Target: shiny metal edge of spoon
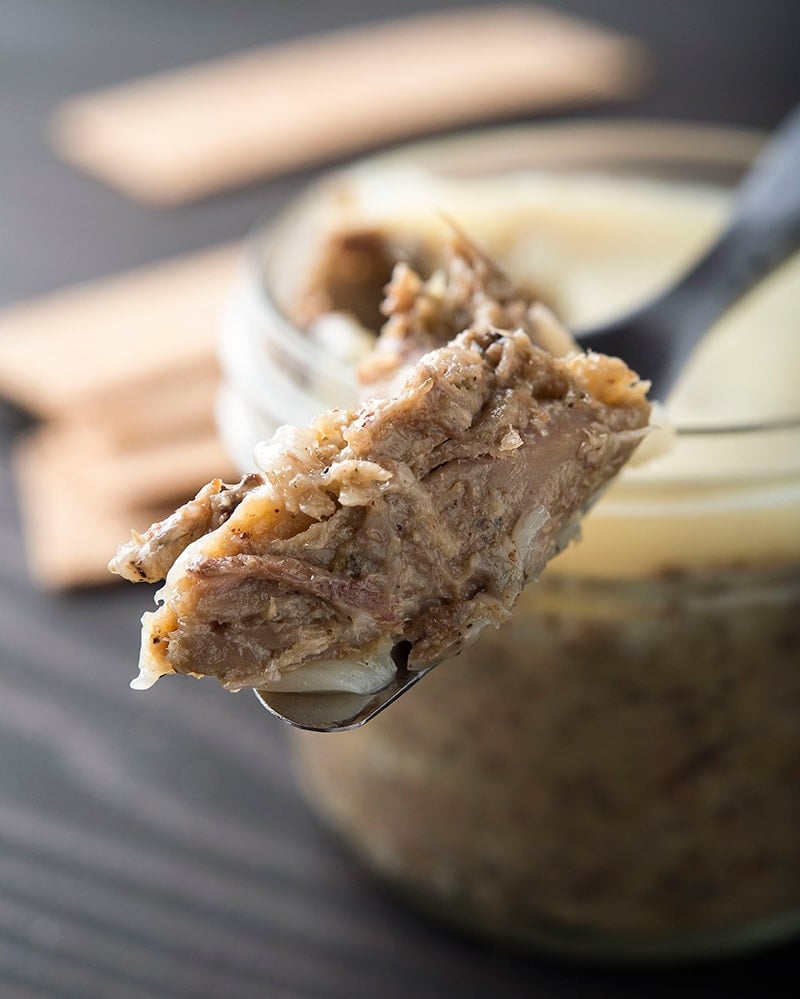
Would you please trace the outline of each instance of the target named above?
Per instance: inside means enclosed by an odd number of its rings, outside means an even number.
[[[316,732],[339,732],[359,728],[382,711],[434,669],[438,661],[414,670],[408,669],[406,662],[398,661],[399,657],[396,661],[396,671],[391,681],[379,691],[364,695],[344,692],[292,693],[255,689],[254,692],[261,705],[274,715],[294,728]]]

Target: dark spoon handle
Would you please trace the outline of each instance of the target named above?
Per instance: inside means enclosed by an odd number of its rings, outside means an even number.
[[[618,354],[645,378],[653,381],[652,397],[663,400],[673,386],[693,348],[708,328],[754,285],[800,247],[800,105],[784,121],[739,188],[728,225],[706,254],[667,292],[638,311],[593,331],[576,334],[584,346],[601,352]]]

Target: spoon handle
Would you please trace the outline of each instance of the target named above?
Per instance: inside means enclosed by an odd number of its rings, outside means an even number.
[[[643,308],[585,336],[577,334],[584,344],[596,350],[618,353],[644,377],[653,380],[652,396],[663,400],[673,386],[693,348],[707,329],[756,283],[800,247],[800,105],[784,121],[739,188],[730,219],[721,236],[673,287]]]
[[[762,277],[785,260],[800,244],[800,108],[796,108],[780,128],[740,187],[728,225],[722,235],[706,254],[662,300],[663,308],[673,298],[683,313],[680,328],[685,328],[689,347],[718,318]]]

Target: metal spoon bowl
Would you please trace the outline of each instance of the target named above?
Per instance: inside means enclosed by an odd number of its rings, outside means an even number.
[[[366,695],[334,692],[326,693],[283,693],[257,689],[255,693],[262,706],[271,713],[294,727],[312,731],[344,731],[360,727],[378,714],[430,672],[439,663],[432,663],[420,669],[412,670],[407,669],[407,657],[395,656],[397,670],[389,684],[377,692]]]

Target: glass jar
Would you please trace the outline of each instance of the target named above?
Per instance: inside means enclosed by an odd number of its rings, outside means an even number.
[[[800,268],[796,259],[731,317],[742,333],[723,331],[679,387],[677,432],[670,452],[624,472],[585,521],[583,540],[552,561],[540,582],[524,591],[509,626],[489,632],[362,729],[334,736],[292,733],[299,771],[310,801],[371,868],[425,907],[462,926],[553,953],[609,960],[685,959],[737,951],[787,937],[800,929],[800,417],[797,394],[770,399],[755,346],[743,369],[751,378],[734,399],[717,394],[710,373],[732,345],[754,344],[765,323],[784,322],[800,305]],[[645,297],[679,270],[723,222],[727,186],[742,172],[759,142],[751,134],[670,126],[594,124],[503,129],[423,145],[365,162],[315,189],[251,245],[251,265],[228,312],[221,343],[229,383],[219,405],[223,435],[243,468],[249,467],[252,444],[284,422],[307,423],[321,408],[354,401],[353,359],[333,344],[314,342],[287,320],[284,308],[305,245],[317,229],[338,218],[342,183],[370,181],[373,172],[422,164],[439,177],[500,178],[508,198],[519,170],[556,171],[546,202],[567,176],[630,177],[615,220],[592,228],[571,289],[554,289],[569,322],[592,321]],[[522,253],[539,264],[534,278],[547,286],[549,257],[560,255],[542,209],[537,247],[498,237],[488,196],[469,229],[509,263]],[[656,218],[635,208],[647,176],[669,186],[691,179],[695,191]],[[560,215],[563,231],[591,207],[568,179],[569,209]],[[607,283],[604,298],[589,287],[597,271]],[[687,213],[679,232],[669,232],[683,205]]]

